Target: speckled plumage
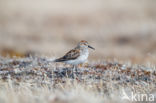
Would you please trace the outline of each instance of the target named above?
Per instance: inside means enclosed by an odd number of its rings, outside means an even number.
[[[83,63],[88,59],[89,53],[88,48],[95,49],[93,47],[89,46],[88,42],[84,40],[83,40],[79,42],[76,47],[68,52],[62,57],[55,60],[55,62],[63,62],[67,64],[77,65]]]

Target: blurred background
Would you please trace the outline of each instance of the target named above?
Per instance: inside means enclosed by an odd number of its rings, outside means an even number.
[[[130,61],[133,63],[156,63],[156,0],[0,0],[0,54],[5,57],[7,56],[14,57],[12,56],[22,57],[32,53],[50,57],[58,57],[63,56],[65,52],[76,46],[77,42],[81,40],[87,40],[92,46],[96,48],[96,51],[91,51],[90,55],[89,60],[98,60],[115,59]]]

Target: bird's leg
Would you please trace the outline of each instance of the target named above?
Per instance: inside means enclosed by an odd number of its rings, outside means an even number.
[[[75,65],[74,72],[75,70],[75,75],[73,76],[77,77],[78,75],[78,65]]]
[[[71,73],[72,71],[72,76],[74,79],[74,72],[75,66],[73,65],[72,69]]]
[[[76,64],[75,69],[76,74],[77,74],[77,70],[78,66]]]
[[[72,75],[74,79],[77,75],[77,65],[73,65],[72,74]]]

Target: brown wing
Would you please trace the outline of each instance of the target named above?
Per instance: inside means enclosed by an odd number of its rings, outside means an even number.
[[[80,51],[78,49],[74,49],[72,50],[67,53],[62,57],[58,59],[55,60],[55,62],[60,62],[68,60],[72,60],[75,59],[80,56]]]

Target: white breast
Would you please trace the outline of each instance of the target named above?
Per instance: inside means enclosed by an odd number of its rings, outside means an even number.
[[[77,65],[83,63],[88,59],[89,54],[88,50],[85,50],[81,52],[79,57],[77,59],[73,60],[66,61],[64,62],[68,64]]]
[[[89,52],[86,52],[82,53],[78,58],[78,62],[79,60],[81,64],[82,63],[84,62],[88,59],[89,53]]]

